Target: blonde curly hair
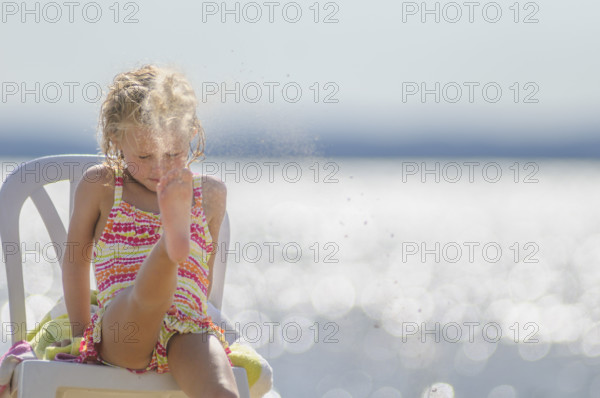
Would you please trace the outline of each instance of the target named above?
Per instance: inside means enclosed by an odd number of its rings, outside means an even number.
[[[100,111],[99,136],[100,148],[106,158],[105,162],[111,169],[116,168],[125,169],[123,154],[119,147],[126,134],[132,127],[142,128],[149,132],[159,146],[169,138],[178,137],[191,140],[187,166],[204,155],[205,137],[203,129],[196,115],[197,100],[193,88],[182,74],[173,70],[145,64],[139,69],[119,74],[115,77]],[[191,143],[197,134],[197,141],[195,146]]]

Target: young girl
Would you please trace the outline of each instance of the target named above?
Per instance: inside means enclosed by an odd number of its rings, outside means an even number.
[[[222,331],[207,315],[207,298],[210,293],[213,267],[219,229],[225,213],[226,189],[221,181],[192,174],[188,165],[203,154],[204,134],[196,115],[197,101],[190,84],[178,73],[148,65],[133,71],[117,75],[101,108],[101,146],[106,158],[105,163],[87,170],[77,188],[67,239],[70,243],[63,265],[63,286],[65,299],[74,337],[82,336],[78,362],[99,363],[126,368],[136,374],[152,370],[162,373],[170,371],[182,390],[190,397],[238,397],[238,392],[228,356],[230,352]],[[90,320],[90,290],[89,281],[90,257],[93,261],[98,290],[98,310]]]

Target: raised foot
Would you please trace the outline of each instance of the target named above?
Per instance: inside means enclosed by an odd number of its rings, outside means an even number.
[[[163,228],[163,236],[168,257],[172,261],[176,263],[183,261],[188,257],[190,250],[190,233],[191,211],[191,203],[193,192],[193,173],[187,168],[178,169],[172,170],[162,177],[157,186],[157,190],[158,200]]]

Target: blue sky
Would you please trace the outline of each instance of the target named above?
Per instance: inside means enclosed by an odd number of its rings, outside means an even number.
[[[224,2],[159,1],[50,3],[28,2],[2,2],[0,30],[0,101],[0,154],[41,154],[94,151],[97,119],[102,94],[116,73],[148,63],[176,66],[189,77],[201,101],[197,112],[206,129],[209,153],[239,155],[243,154],[408,155],[600,156],[598,128],[600,124],[599,23],[600,4],[594,1],[476,2],[470,7],[461,2],[408,2],[390,1],[352,2]]]

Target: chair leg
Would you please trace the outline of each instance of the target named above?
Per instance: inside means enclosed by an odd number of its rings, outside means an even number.
[[[249,392],[249,388],[246,370],[241,367],[232,367],[235,378],[237,387],[241,398],[250,398]]]

